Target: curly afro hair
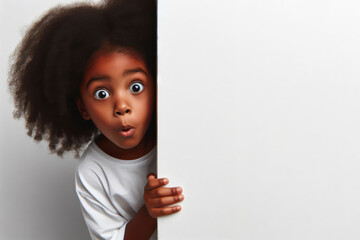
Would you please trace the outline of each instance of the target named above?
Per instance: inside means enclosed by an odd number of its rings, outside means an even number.
[[[156,79],[156,0],[111,0],[99,5],[94,5],[87,3],[76,4],[56,7],[50,10],[36,22],[28,31],[12,56],[12,65],[10,70],[9,85],[10,90],[14,97],[15,105],[14,118],[25,117],[27,133],[37,141],[45,140],[49,141],[49,149],[60,156],[66,151],[74,151],[77,158],[82,148],[99,133],[93,122],[84,120],[79,113],[75,102],[80,96],[79,90],[85,68],[91,60],[92,55],[104,45],[113,47],[114,51],[118,47],[133,49],[143,57],[154,80]]]

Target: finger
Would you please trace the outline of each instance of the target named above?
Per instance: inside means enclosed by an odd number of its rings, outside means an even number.
[[[153,198],[169,196],[172,196],[180,194],[183,191],[181,187],[177,187],[167,188],[161,187],[163,188],[159,188],[153,189],[150,193],[150,197]]]
[[[180,202],[184,200],[184,196],[185,195],[181,194],[180,195],[164,197],[151,199],[148,200],[148,203],[151,207],[156,208],[163,207]]]
[[[180,205],[176,205],[176,206],[167,207],[163,208],[156,208],[152,210],[152,215],[157,217],[159,216],[163,216],[173,214],[180,211],[182,209]]]
[[[149,176],[148,179],[148,181],[145,187],[145,190],[149,190],[148,191],[158,187],[163,186],[169,183],[169,180],[166,178],[162,178],[160,179],[154,178],[151,176]]]
[[[150,179],[152,179],[157,178],[156,174],[152,173],[149,173],[147,176],[148,181]]]

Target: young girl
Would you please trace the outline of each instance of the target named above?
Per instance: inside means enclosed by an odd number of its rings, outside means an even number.
[[[66,151],[72,151],[78,156],[82,147],[91,142],[81,157],[76,175],[76,189],[82,208],[83,214],[91,235],[93,239],[156,239],[156,217],[172,214],[182,210],[179,205],[174,205],[184,199],[181,187],[167,188],[163,187],[170,181],[165,178],[159,179],[153,174],[156,170],[156,116],[155,112],[156,76],[156,5],[154,0],[133,1],[110,1],[101,6],[82,4],[54,8],[32,26],[15,52],[15,61],[12,67],[9,85],[15,99],[16,110],[15,117],[25,117],[28,135],[39,141],[45,138],[49,143],[50,150],[60,156]]]

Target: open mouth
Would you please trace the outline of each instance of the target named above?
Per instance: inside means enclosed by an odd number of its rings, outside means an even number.
[[[132,127],[130,126],[126,126],[124,127],[120,130],[120,134],[125,137],[128,137],[133,135],[135,131],[136,130]]]

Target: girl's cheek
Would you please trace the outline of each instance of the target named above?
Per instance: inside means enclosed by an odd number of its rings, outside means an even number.
[[[152,111],[153,113],[153,108],[154,108],[152,103],[148,101],[147,102],[143,102],[140,104],[139,104],[138,108],[141,113],[141,115],[144,115],[144,117],[148,117],[149,119],[151,116]]]

